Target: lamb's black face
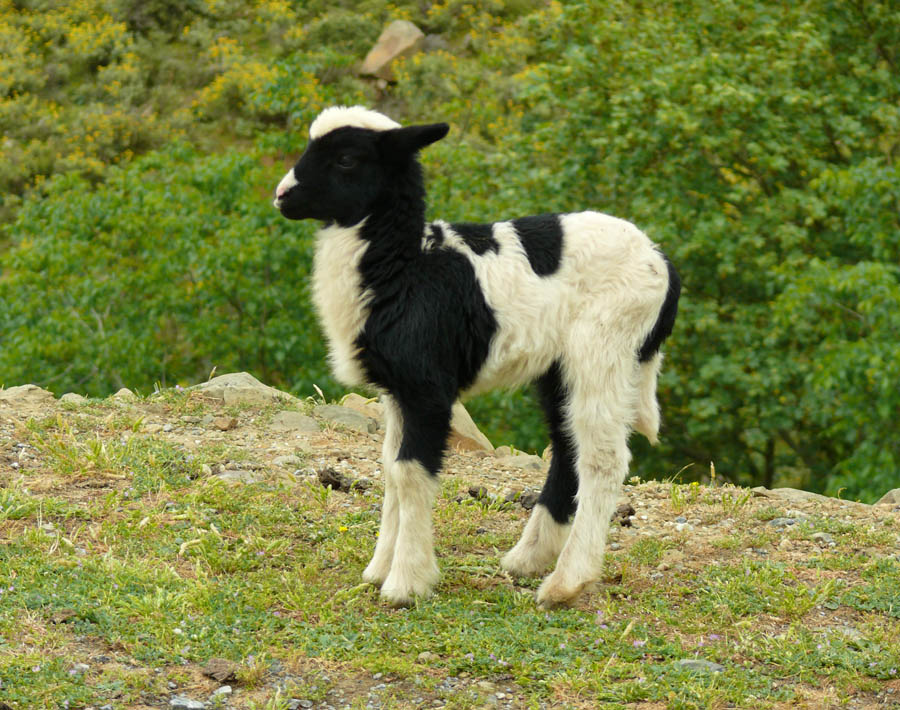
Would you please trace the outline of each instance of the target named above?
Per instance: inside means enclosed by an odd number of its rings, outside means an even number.
[[[310,141],[304,153],[293,168],[283,178],[276,191],[275,205],[285,217],[295,220],[314,219],[346,226],[355,225],[370,214],[401,171],[408,168],[418,149],[444,136],[448,129],[445,123],[432,126],[417,126],[381,131],[345,126]]]
[[[371,206],[384,182],[383,168],[379,161],[376,131],[346,127],[331,132],[310,142],[301,158],[281,182],[276,193],[276,207],[289,219],[315,219],[323,221],[333,221],[346,226],[358,223],[371,211]]]

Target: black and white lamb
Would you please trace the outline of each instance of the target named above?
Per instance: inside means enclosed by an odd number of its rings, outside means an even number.
[[[680,280],[666,256],[632,223],[599,213],[547,214],[486,224],[426,222],[425,188],[416,152],[448,134],[447,123],[403,127],[379,113],[358,106],[328,108],[312,122],[307,150],[278,185],[274,204],[289,220],[314,219],[325,223],[316,238],[312,294],[328,341],[334,374],[346,385],[370,385],[382,394],[386,423],[383,456],[385,493],[379,537],[363,579],[381,587],[381,597],[393,605],[406,605],[430,593],[439,576],[432,540],[431,508],[438,486],[437,476],[447,444],[452,405],[462,395],[535,381],[548,422],[553,454],[546,482],[520,540],[503,558],[500,565],[513,575],[537,575],[557,563],[539,588],[536,600],[545,607],[572,602],[599,577],[610,518],[629,464],[628,436],[634,429],[655,443],[659,426],[656,384],[662,358],[659,347],[674,327]]]

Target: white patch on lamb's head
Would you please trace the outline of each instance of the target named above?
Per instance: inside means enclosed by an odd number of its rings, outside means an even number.
[[[274,201],[274,205],[276,208],[280,208],[282,200],[285,194],[298,184],[292,167],[280,182],[276,189],[276,196]]]
[[[347,126],[378,131],[384,131],[399,128],[400,124],[382,114],[358,105],[349,107],[339,106],[328,108],[321,112],[311,125],[309,131],[310,139],[316,139],[336,129]]]

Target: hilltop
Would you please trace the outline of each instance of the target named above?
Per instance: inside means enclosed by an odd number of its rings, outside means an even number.
[[[137,396],[125,390],[101,401],[68,395],[60,400],[34,386],[0,391],[0,706],[89,708],[506,707],[894,707],[900,691],[900,562],[900,505],[871,506],[788,490],[772,491],[633,480],[626,485],[611,535],[605,580],[574,608],[545,613],[532,604],[536,580],[514,580],[500,570],[497,558],[516,540],[545,471],[541,458],[457,443],[447,462],[436,512],[436,537],[443,577],[435,597],[407,610],[388,610],[358,577],[373,547],[382,492],[379,471],[381,436],[377,405],[358,396],[338,406],[315,398],[301,400],[263,385],[221,387],[214,380],[204,386]]]

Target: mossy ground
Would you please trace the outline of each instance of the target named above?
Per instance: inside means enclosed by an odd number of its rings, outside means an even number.
[[[495,459],[453,454],[434,515],[442,579],[435,596],[407,610],[390,610],[360,578],[377,533],[381,488],[335,493],[303,474],[266,463],[271,454],[270,409],[231,408],[239,423],[231,440],[220,432],[199,433],[198,418],[223,409],[190,394],[171,392],[131,403],[97,399],[80,406],[52,404],[37,412],[0,411],[0,699],[10,708],[159,708],[175,693],[206,701],[219,683],[200,672],[210,657],[226,658],[239,665],[232,695],[222,707],[284,709],[291,697],[358,709],[377,699],[383,707],[575,707],[691,708],[886,707],[900,694],[900,571],[897,516],[887,508],[842,503],[805,505],[795,524],[782,529],[770,524],[786,508],[732,487],[645,483],[626,487],[637,512],[633,528],[616,528],[603,582],[574,608],[543,612],[532,602],[537,581],[512,579],[500,571],[497,557],[514,543],[527,514],[515,505],[479,502],[466,495],[466,470],[491,468]],[[326,429],[314,444],[295,447],[309,466],[353,464],[357,456],[373,465],[378,437]],[[258,483],[228,484],[204,467],[242,459],[256,461]],[[723,667],[718,673],[679,666],[681,659],[705,659]],[[821,548],[810,537],[827,531],[835,544]],[[147,424],[147,420],[176,422],[169,433]],[[691,522],[678,531],[678,515]]]

